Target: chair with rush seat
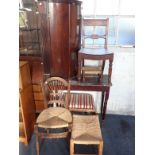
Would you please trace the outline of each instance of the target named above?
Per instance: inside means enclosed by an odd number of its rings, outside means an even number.
[[[38,117],[36,123],[35,127],[36,139],[36,145],[37,155],[39,155],[40,151],[40,140],[44,138],[66,138],[68,137],[71,130],[72,119],[72,115],[70,111],[66,108],[68,108],[68,99],[69,95],[66,95],[69,93],[70,89],[69,85],[64,79],[57,77],[53,77],[48,79],[44,82],[45,90],[44,94],[46,99],[45,100],[45,107],[46,109],[41,112]]]
[[[40,148],[41,142],[40,144],[41,139],[60,138],[66,138],[68,137],[71,130],[72,119],[72,115],[70,111],[68,109],[61,107],[49,107],[41,112],[37,119],[35,127],[36,141],[36,145],[37,155],[41,154],[40,153]]]

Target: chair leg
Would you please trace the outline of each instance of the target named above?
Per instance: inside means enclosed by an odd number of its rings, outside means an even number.
[[[68,130],[68,134],[66,138],[67,145],[67,149],[70,150],[70,140],[71,134]]]
[[[39,145],[39,139],[37,134],[36,137],[36,147],[37,155],[39,155],[39,150],[40,152]]]
[[[82,71],[82,81],[85,81],[85,73],[86,72]]]
[[[74,143],[72,139],[70,141],[70,155],[74,155]]]
[[[37,155],[39,155],[40,148],[39,147],[39,136],[38,129],[37,125],[35,125],[35,129],[36,139],[36,149]]]
[[[100,74],[99,77],[99,82],[101,82],[103,78],[103,74]]]
[[[98,155],[102,155],[103,151],[103,142],[102,140],[98,146]]]

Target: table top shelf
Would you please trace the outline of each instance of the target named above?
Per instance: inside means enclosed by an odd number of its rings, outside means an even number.
[[[104,87],[109,87],[113,84],[109,83],[108,82],[108,75],[104,75],[103,78],[103,80],[99,81],[98,82],[98,78],[92,77],[94,78],[89,78],[87,79],[86,77],[85,81],[79,81],[75,78],[71,79],[70,82],[71,86],[71,90],[81,90],[81,89],[83,90],[94,91],[92,90],[97,91],[102,91],[103,87],[106,88]]]

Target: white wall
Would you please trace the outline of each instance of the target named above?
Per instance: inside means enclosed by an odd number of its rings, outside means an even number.
[[[133,115],[134,115],[135,111],[135,86],[134,88],[135,74],[134,69],[135,64],[134,59],[135,61],[135,53],[134,48],[112,48],[112,49],[114,52],[114,61],[113,65],[112,82],[113,86],[111,88],[108,104],[107,109],[107,113],[128,114]]]
[[[113,72],[112,73],[112,84],[113,84],[110,91],[110,94],[107,106],[107,113],[117,114],[130,115],[134,115],[135,111],[135,94],[134,81],[135,77],[134,68],[134,54],[135,56],[134,48],[127,48],[113,47],[109,47],[110,50],[114,52]],[[97,92],[88,92],[94,95],[95,105],[97,112],[100,112],[101,100],[101,93]]]

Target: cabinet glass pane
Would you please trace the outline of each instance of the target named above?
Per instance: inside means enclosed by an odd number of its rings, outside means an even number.
[[[121,45],[134,45],[135,43],[135,29],[134,18],[120,17],[118,22],[119,26],[118,24],[119,27],[118,32],[118,44]]]
[[[108,45],[115,45],[116,41],[116,30],[117,24],[116,17],[109,17],[109,30],[108,41]]]

